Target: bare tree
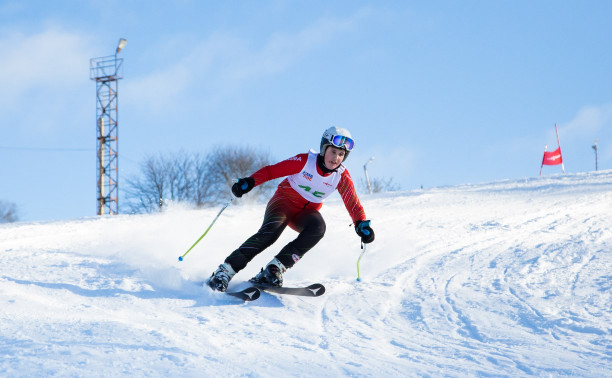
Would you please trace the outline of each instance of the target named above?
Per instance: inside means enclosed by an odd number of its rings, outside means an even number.
[[[207,171],[215,189],[213,195],[217,201],[227,199],[229,190],[233,184],[233,180],[240,178],[247,177],[264,166],[271,164],[271,159],[268,152],[264,152],[250,147],[226,146],[214,148],[207,156]],[[249,195],[249,198],[253,200],[259,200],[263,197],[268,197],[271,191],[275,186],[275,182],[269,182],[255,188]]]
[[[141,175],[135,178],[127,178],[127,195],[130,207],[133,212],[151,212],[157,210],[161,210],[164,196],[166,193],[168,185],[168,170],[171,166],[163,156],[160,155],[156,156],[148,156],[141,164]]]
[[[176,154],[167,156],[160,154],[147,156],[141,164],[140,175],[127,179],[127,191],[128,205],[132,212],[146,212],[161,211],[167,202],[191,202],[197,191],[196,184],[193,179],[195,168],[197,164],[197,156],[190,156],[182,151]]]
[[[201,155],[196,155],[194,159],[193,172],[191,179],[193,189],[192,198],[192,202],[198,207],[212,204],[214,201],[214,186],[208,174],[208,167],[209,163],[207,162],[206,157],[202,157]]]
[[[16,204],[11,202],[1,201],[0,199],[0,223],[9,223],[18,221],[18,213]]]
[[[176,155],[169,158],[167,170],[168,191],[167,198],[172,201],[181,202],[189,202],[192,198],[194,189],[192,179],[195,156],[188,156],[183,150]]]

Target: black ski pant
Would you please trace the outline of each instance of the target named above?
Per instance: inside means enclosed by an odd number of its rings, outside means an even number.
[[[308,251],[318,243],[325,234],[326,226],[321,214],[316,209],[301,209],[296,207],[287,199],[275,194],[266,207],[263,223],[258,232],[249,238],[226,258],[225,262],[231,265],[235,272],[242,270],[257,255],[274,243],[288,225],[300,234],[295,239],[284,246],[275,257],[288,269],[294,265]]]

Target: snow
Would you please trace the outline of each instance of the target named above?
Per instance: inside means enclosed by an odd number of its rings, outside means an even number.
[[[308,298],[263,294],[258,301],[245,303],[223,294],[210,292],[200,285],[225,257],[260,226],[264,204],[236,204],[228,207],[206,237],[179,263],[178,259],[206,229],[220,209],[193,210],[176,206],[162,214],[121,216],[38,223],[17,223],[0,226],[0,376],[391,376],[612,376],[612,171],[603,171],[361,196],[377,240],[368,246],[361,262],[362,282],[356,282],[356,262],[361,249],[339,196],[331,197],[321,209],[327,223],[327,236],[285,275],[286,286],[322,282],[328,290],[321,298]],[[288,229],[278,242],[236,276],[229,287],[244,288],[247,282],[295,233]]]

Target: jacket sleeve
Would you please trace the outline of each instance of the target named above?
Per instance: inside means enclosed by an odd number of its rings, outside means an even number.
[[[262,168],[250,176],[255,180],[255,186],[257,186],[271,180],[299,173],[305,165],[308,158],[308,154],[300,154],[275,164],[266,166]]]
[[[354,222],[361,220],[366,220],[365,212],[357,196],[354,184],[348,170],[345,170],[342,174],[342,176],[337,188],[340,195],[344,203],[346,208]]]

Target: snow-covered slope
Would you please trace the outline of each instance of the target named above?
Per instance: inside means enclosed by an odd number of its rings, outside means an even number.
[[[0,225],[0,376],[235,376],[385,376],[546,375],[611,376],[612,368],[612,170],[598,173],[563,175],[361,197],[376,232],[376,241],[368,247],[361,263],[362,282],[356,282],[356,265],[360,245],[338,196],[328,201],[322,211],[327,223],[327,236],[284,276],[286,284],[324,283],[328,291],[319,299],[262,294],[259,300],[247,304],[202,288],[201,283],[227,255],[258,228],[264,205],[232,205],[223,213],[207,237],[180,264],[176,259],[196,240],[216,215],[218,209],[192,210],[176,207],[163,214],[97,218],[59,222]],[[278,242],[237,275],[230,285],[240,289],[295,233],[288,229]]]

